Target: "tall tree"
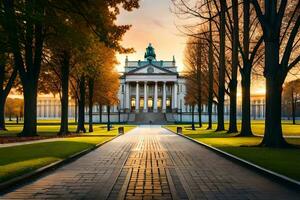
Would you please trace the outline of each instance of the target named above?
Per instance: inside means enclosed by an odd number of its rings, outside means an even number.
[[[99,74],[99,79],[98,77],[95,81],[95,93],[94,100],[100,105],[106,105],[108,110],[107,114],[108,114],[107,128],[110,132],[111,123],[110,125],[110,112],[111,106],[118,105],[119,101],[118,99],[119,79],[119,75],[115,69],[115,65],[108,65],[107,67],[103,68]]]
[[[207,61],[206,57],[207,53],[207,43],[205,39],[191,37],[188,42],[186,47],[185,54],[185,70],[187,82],[186,83],[188,100],[192,103],[193,101],[197,105],[198,111],[199,127],[202,127],[202,105],[203,99],[207,99],[207,78],[205,78],[204,74],[207,74]]]
[[[220,5],[220,13],[219,17],[220,27],[220,31],[219,38],[220,36],[219,63],[219,67],[218,88],[218,101],[217,108],[218,112],[217,119],[218,117],[217,127],[216,131],[221,131],[225,130],[224,123],[224,106],[225,86],[225,82],[226,62],[225,54],[226,40],[226,11],[227,7],[226,2],[225,0],[221,0],[219,1]]]
[[[239,12],[238,0],[232,0],[232,15],[233,21],[231,35],[231,48],[232,46],[231,54],[232,52],[231,59],[231,79],[229,83],[229,87],[230,93],[229,92],[230,100],[230,113],[229,126],[228,133],[234,133],[238,132],[237,125],[237,81],[238,65],[239,59],[238,55],[239,55],[238,49],[239,33],[239,21],[238,10]]]
[[[252,136],[251,123],[251,111],[250,107],[251,99],[251,78],[252,70],[255,64],[262,59],[262,57],[260,52],[263,40],[259,23],[255,15],[255,11],[250,9],[250,0],[245,0],[243,4],[242,3],[243,9],[243,19],[242,23],[243,29],[242,37],[243,37],[241,44],[239,44],[239,51],[241,55],[242,61],[242,65],[239,65],[239,68],[241,76],[242,100],[242,116],[241,131],[239,136]]]
[[[38,80],[42,59],[42,53],[45,36],[45,23],[46,5],[45,1],[17,1],[3,0],[3,8],[5,20],[1,22],[8,36],[8,42],[14,55],[14,67],[18,70],[23,88],[24,100],[24,124],[23,131],[19,134],[22,136],[28,136],[26,135],[34,136],[37,134],[36,125],[36,110],[37,98]]]
[[[260,1],[252,0],[252,3],[254,7],[261,26],[262,27],[265,47],[265,55],[264,76],[266,80],[266,107],[265,130],[264,137],[262,143],[263,146],[272,147],[281,147],[288,146],[282,134],[281,114],[282,86],[286,78],[289,71],[296,66],[300,59],[300,55],[294,55],[293,52],[297,52],[299,37],[300,16],[299,11],[300,5],[300,1],[285,0],[277,1],[271,1],[265,0],[263,5]]]
[[[103,75],[108,75],[107,71],[113,71],[115,66],[117,62],[115,55],[115,51],[111,48],[107,48],[104,44],[100,43],[97,43],[96,41],[91,43],[90,47],[88,48],[87,53],[88,60],[86,64],[88,65],[87,70],[86,68],[88,80],[88,87],[89,95],[88,99],[89,115],[89,132],[93,132],[93,108],[95,101],[94,95],[95,91],[95,82],[99,80],[104,78]]]

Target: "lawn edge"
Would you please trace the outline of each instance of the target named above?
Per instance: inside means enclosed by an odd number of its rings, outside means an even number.
[[[281,183],[287,184],[292,187],[297,189],[300,190],[300,181],[291,178],[273,171],[272,171],[260,166],[248,161],[236,156],[221,150],[217,148],[202,142],[189,137],[183,134],[179,134],[172,130],[166,127],[162,127],[165,129],[173,133],[189,140],[207,148],[207,149],[211,150],[227,159],[228,159],[243,166],[262,174],[271,179]]]
[[[43,167],[37,169],[33,171],[11,179],[2,183],[0,183],[0,195],[4,194],[8,192],[18,186],[34,180],[39,177],[46,173],[57,169],[58,168],[70,163],[91,152],[102,146],[107,143],[123,135],[118,135],[114,137],[113,137],[106,141],[98,144],[93,147],[89,148],[86,149],[69,156],[66,158],[62,160],[51,163]]]

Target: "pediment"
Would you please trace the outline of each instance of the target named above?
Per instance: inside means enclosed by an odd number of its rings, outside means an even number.
[[[175,73],[171,71],[163,68],[163,67],[156,66],[152,64],[151,64],[138,68],[134,69],[134,70],[127,72],[130,74],[173,74]]]

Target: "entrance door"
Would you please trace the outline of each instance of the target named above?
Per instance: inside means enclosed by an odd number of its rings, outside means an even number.
[[[143,110],[144,106],[144,98],[142,96],[140,99],[140,110]]]
[[[148,112],[153,112],[153,98],[151,97],[149,98],[148,99]]]
[[[134,112],[135,110],[136,100],[137,99],[133,98],[131,100],[131,112]]]
[[[162,98],[158,98],[157,104],[157,108],[160,112],[162,109]]]
[[[166,100],[166,108],[167,112],[171,112],[172,110],[171,104],[171,100],[172,99],[168,98]]]

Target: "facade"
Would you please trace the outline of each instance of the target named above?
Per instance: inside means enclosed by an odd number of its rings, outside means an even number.
[[[129,61],[127,56],[125,63],[125,70],[120,79],[120,92],[119,90],[120,107],[123,112],[130,113],[138,113],[142,112],[146,113],[150,112],[159,113],[174,113],[183,108],[184,107],[185,85],[185,80],[178,74],[175,58],[170,61],[157,60],[154,48],[150,43],[146,50],[146,52],[143,61]]]

